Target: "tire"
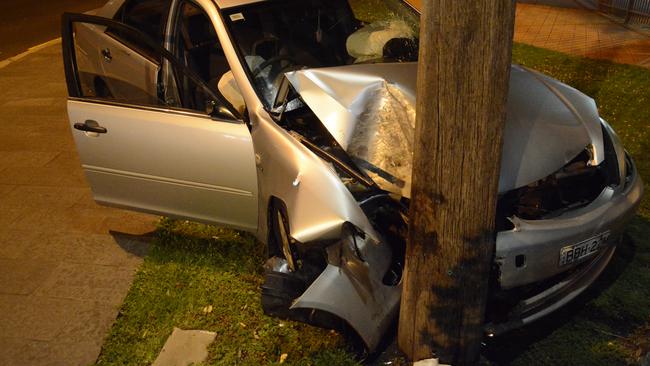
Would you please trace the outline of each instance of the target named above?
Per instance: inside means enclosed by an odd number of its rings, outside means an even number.
[[[288,267],[291,272],[296,272],[298,269],[298,264],[295,247],[289,234],[290,230],[285,208],[283,204],[276,200],[275,200],[272,205],[271,211],[269,216],[271,233],[270,231],[269,250],[269,257],[276,256],[285,259],[287,262]]]

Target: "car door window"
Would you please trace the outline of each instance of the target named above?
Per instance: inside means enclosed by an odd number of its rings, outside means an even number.
[[[140,31],[148,36],[158,44],[163,46],[166,22],[168,18],[171,4],[171,0],[129,0],[122,5],[116,14],[113,19],[119,22],[130,26]],[[127,45],[138,50],[144,55],[153,58],[156,52],[131,37],[129,33],[121,32],[113,27],[108,27],[105,33],[123,42]]]
[[[93,22],[72,21],[69,28],[73,45],[67,56],[74,60],[76,68],[73,72],[77,85],[76,96],[133,105],[144,105],[186,109],[210,114],[216,117],[235,120],[238,114],[225,99],[205,84],[201,77],[177,59],[147,34],[127,25],[98,17],[92,17]],[[111,37],[105,34],[107,29],[113,30]],[[145,55],[138,51],[142,49],[150,50]]]
[[[179,3],[176,14],[171,47],[172,51],[183,65],[192,70],[206,83],[211,90],[225,97],[238,111],[242,112],[244,103],[229,66],[223,49],[210,19],[200,7],[194,3],[186,0]]]
[[[133,27],[144,33],[159,44],[163,44],[164,38],[164,31],[170,8],[171,0],[128,0],[124,4],[116,14],[114,20]]]

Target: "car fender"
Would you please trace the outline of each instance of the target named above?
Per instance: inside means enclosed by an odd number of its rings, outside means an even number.
[[[401,285],[389,286],[383,284],[382,279],[391,255],[390,248],[386,244],[369,240],[361,240],[353,245],[347,240],[349,236],[345,234],[346,238],[328,248],[328,265],[321,274],[293,304],[291,309],[316,309],[333,314],[347,322],[361,338],[371,352],[375,350],[389,327],[397,315],[401,294]]]

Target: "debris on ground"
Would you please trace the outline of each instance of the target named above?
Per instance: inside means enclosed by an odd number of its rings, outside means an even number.
[[[152,366],[185,366],[202,362],[206,360],[208,356],[208,346],[213,342],[217,333],[199,330],[182,330],[175,327],[172,333],[167,340],[162,350],[154,362]]]

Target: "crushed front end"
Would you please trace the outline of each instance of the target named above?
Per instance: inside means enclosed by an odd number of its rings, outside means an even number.
[[[565,304],[580,294],[599,276],[611,259],[629,221],[634,215],[643,195],[643,183],[632,159],[623,149],[616,135],[606,122],[602,121],[605,152],[605,160],[597,166],[590,165],[589,152],[585,151],[557,172],[539,181],[503,195],[499,203],[502,230],[498,232],[490,303],[487,314],[489,322],[485,329],[489,335],[497,335],[540,318]]]
[[[414,145],[416,64],[359,65],[321,69],[307,69],[286,74],[291,84],[275,121],[310,153],[323,160],[325,169],[336,175],[355,207],[362,211],[363,220],[351,212],[323,221],[339,229],[336,237],[300,239],[301,233],[316,230],[311,227],[292,230],[304,270],[291,273],[280,258],[271,258],[267,264],[267,281],[263,289],[263,304],[268,314],[292,318],[324,326],[350,326],[370,350],[375,350],[385,332],[396,318],[401,294],[401,280],[408,227],[412,150]],[[628,157],[610,126],[599,118],[594,101],[574,89],[530,70],[513,66],[500,177],[496,250],[485,333],[495,335],[533,321],[553,311],[574,298],[594,281],[607,265],[626,224],[634,214],[643,193],[643,185],[632,160]],[[303,168],[302,179],[308,179]],[[323,223],[315,220],[315,228]]]

